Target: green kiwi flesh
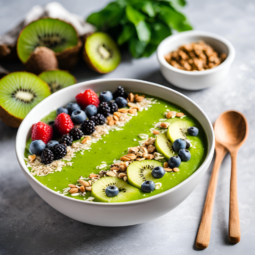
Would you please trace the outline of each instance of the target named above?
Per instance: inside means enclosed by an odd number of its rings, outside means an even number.
[[[66,49],[74,47],[78,44],[78,37],[76,31],[72,25],[63,21],[57,19],[47,18],[43,18],[45,19],[40,19],[33,22],[26,26],[21,32],[18,39],[17,46],[17,52],[20,59],[25,64],[29,58],[31,53],[35,50],[36,47],[43,46],[51,49],[56,53],[62,52]]]
[[[51,94],[50,89],[46,82],[45,82],[35,75],[27,72],[13,72],[3,77],[0,81],[0,117],[6,125],[13,127],[18,127],[21,122],[32,108],[40,102],[45,98]]]
[[[101,32],[97,32],[87,37],[87,38],[85,42],[84,49],[84,59],[91,68],[96,71],[100,73],[107,73],[112,71],[119,65],[121,58],[121,56],[118,48],[116,44],[109,35],[106,34]]]
[[[63,88],[67,87],[76,83],[76,79],[73,75],[66,71],[60,70],[48,70],[50,71],[46,71],[40,74],[39,77],[48,84],[51,90],[51,93],[53,93]]]

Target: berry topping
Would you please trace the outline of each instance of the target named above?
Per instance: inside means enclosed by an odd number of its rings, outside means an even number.
[[[152,171],[152,176],[157,179],[162,178],[164,176],[165,172],[164,168],[160,166],[155,167]]]
[[[119,108],[123,108],[127,106],[127,102],[128,103],[126,99],[122,97],[117,97],[115,101],[115,102],[118,106]]]
[[[87,117],[84,111],[80,110],[76,110],[72,112],[71,117],[72,121],[76,124],[81,124],[85,119],[86,121]]]
[[[64,113],[62,113],[58,115],[55,120],[55,125],[59,133],[62,135],[69,133],[69,132],[74,126],[73,122],[72,122],[71,118],[68,114]]]
[[[168,161],[168,163],[169,167],[173,169],[173,168],[178,167],[180,166],[181,162],[181,158],[178,156],[175,156],[171,157]]]
[[[46,165],[47,164],[48,164],[52,163],[54,159],[54,155],[52,151],[50,149],[46,148],[42,151],[41,156],[41,162]]]
[[[141,190],[146,193],[148,193],[152,192],[155,188],[155,183],[152,181],[144,181],[141,186]]]
[[[195,127],[189,127],[187,130],[188,134],[192,136],[197,136],[199,132],[199,129]]]
[[[31,154],[40,155],[41,155],[42,151],[44,150],[46,145],[45,144],[42,140],[35,140],[31,142],[29,147],[29,151]]]
[[[98,110],[98,112],[102,114],[106,117],[110,115],[111,109],[107,102],[104,102],[100,104]]]
[[[74,140],[79,140],[83,135],[83,133],[79,128],[75,127],[69,132],[69,135],[73,137]]]
[[[48,142],[46,146],[47,148],[52,149],[55,145],[59,143],[59,142],[55,140],[52,140]]]
[[[110,102],[113,98],[113,96],[111,92],[109,91],[104,91],[100,93],[99,98],[99,99],[101,103],[104,102]]]
[[[181,159],[181,160],[186,162],[190,160],[191,156],[191,155],[189,151],[190,150],[185,149],[181,149],[178,154]]]
[[[91,104],[96,106],[97,108],[100,102],[97,95],[93,90],[89,89],[88,89],[83,93],[81,93],[76,96],[76,100],[78,104],[79,104],[81,108],[85,109],[86,107],[87,106]]]
[[[76,103],[69,103],[66,105],[67,111],[68,109],[68,114],[71,115],[73,111],[80,110],[81,110],[81,107]]]
[[[62,144],[67,145],[65,146],[69,146],[72,145],[73,139],[73,137],[68,134],[66,134],[61,137],[63,138],[61,138],[59,143]]]
[[[118,105],[114,102],[109,102],[108,104],[110,108],[110,113],[113,113],[118,111]]]
[[[82,124],[80,128],[81,128],[81,129],[85,135],[89,135],[93,133],[95,130],[95,125],[94,121],[90,120],[85,120]]]
[[[122,97],[126,99],[128,96],[129,95],[125,92],[123,87],[119,86],[115,91],[113,94],[113,98],[116,99],[118,97]]]
[[[54,158],[55,160],[63,158],[67,153],[66,146],[62,144],[56,144],[52,149],[53,155],[54,153]]]
[[[63,107],[61,107],[57,109],[57,115],[59,115],[61,113],[67,113],[68,115],[68,109]]]
[[[173,148],[175,152],[179,152],[180,149],[184,149],[186,148],[186,144],[187,144],[185,140],[180,138],[178,139],[176,139],[173,144]]]
[[[97,107],[94,105],[89,105],[85,108],[85,112],[88,117],[89,117],[93,116],[97,114]]]
[[[106,119],[103,114],[98,113],[97,115],[91,117],[90,120],[92,120],[95,124],[96,125],[103,125],[106,121]]]
[[[37,123],[32,125],[32,129],[31,136],[33,141],[36,140],[41,140],[46,144],[52,139],[53,135],[53,128],[49,125],[43,122],[39,122]]]
[[[110,185],[112,186],[107,186],[105,190],[106,196],[111,197],[117,196],[119,193],[119,191],[118,187],[114,186],[116,185]]]

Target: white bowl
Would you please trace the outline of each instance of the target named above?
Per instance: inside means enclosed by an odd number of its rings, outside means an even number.
[[[212,33],[199,31],[189,31],[176,34],[168,37],[162,41],[158,47],[157,52],[157,56],[163,76],[172,84],[183,89],[191,90],[195,90],[202,89],[216,85],[220,80],[226,76],[235,57],[235,52],[234,48],[230,42],[221,36]],[[192,72],[193,71],[185,71],[174,67],[167,62],[164,57],[166,54],[175,50],[180,46],[188,43],[197,42],[199,41],[202,40],[206,43],[214,48],[217,52],[221,53],[225,53],[227,57],[223,63],[216,67],[208,70]]]
[[[103,226],[124,226],[142,223],[156,218],[170,211],[178,205],[189,195],[199,182],[201,178],[208,168],[213,156],[214,150],[214,135],[212,126],[208,118],[198,105],[185,96],[171,89],[152,83],[138,80],[126,79],[106,79],[102,80],[95,80],[80,83],[61,90],[53,94],[34,107],[22,122],[19,128],[16,139],[16,154],[20,165],[28,181],[33,188],[47,203],[60,212],[76,220],[86,223]],[[120,203],[112,203],[90,202],[73,199],[57,193],[43,185],[31,175],[24,161],[24,152],[27,139],[30,137],[31,125],[39,121],[53,110],[74,100],[75,96],[89,87],[97,92],[104,90],[115,90],[117,86],[122,86],[129,92],[134,91],[156,96],[183,107],[199,121],[203,127],[207,136],[208,148],[208,152],[205,160],[198,170],[183,182],[171,189],[155,196],[135,201]]]

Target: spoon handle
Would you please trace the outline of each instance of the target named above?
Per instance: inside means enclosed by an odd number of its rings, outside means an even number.
[[[230,198],[229,219],[229,241],[232,243],[236,243],[240,242],[241,235],[240,226],[239,213],[238,204],[237,183],[237,151],[235,151],[231,153],[231,159],[232,163],[231,168],[230,192]]]
[[[227,152],[226,148],[220,145],[217,145],[216,150],[216,154],[214,166],[212,172],[205,202],[202,217],[200,224],[199,230],[197,236],[196,243],[196,247],[200,249],[204,249],[208,247],[210,241],[211,227],[214,203],[216,190],[219,171],[222,161],[225,156]]]

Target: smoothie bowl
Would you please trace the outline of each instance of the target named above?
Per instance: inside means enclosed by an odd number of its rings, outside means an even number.
[[[212,126],[209,120],[200,108],[188,98],[177,92],[159,85],[143,81],[127,79],[110,79],[84,82],[62,90],[50,96],[33,109],[27,116],[20,126],[16,141],[16,151],[18,160],[27,179],[36,192],[51,206],[62,213],[74,219],[91,224],[105,226],[124,226],[142,223],[158,217],[170,211],[184,200],[196,186],[207,169],[213,157],[214,145],[214,138]]]

